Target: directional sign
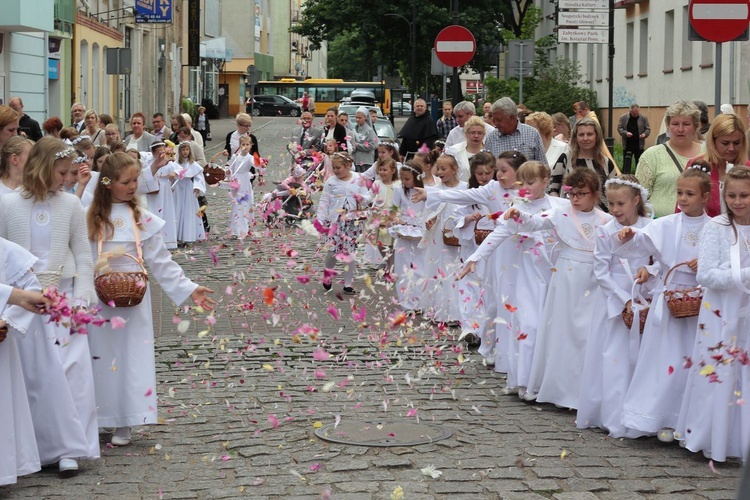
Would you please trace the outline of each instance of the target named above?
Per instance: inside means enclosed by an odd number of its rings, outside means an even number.
[[[709,41],[720,43],[734,40],[742,35],[748,27],[750,20],[750,0],[691,0],[689,8],[689,16],[691,24],[697,33],[705,39]]]
[[[609,31],[608,29],[561,29],[558,30],[558,43],[591,43],[604,44],[608,43]]]
[[[560,11],[558,15],[558,26],[581,27],[609,27],[609,12],[581,11]]]
[[[476,51],[476,42],[472,33],[464,27],[459,25],[451,25],[440,31],[435,40],[434,48],[437,56],[441,62],[448,66],[457,67],[465,65],[472,59]]]

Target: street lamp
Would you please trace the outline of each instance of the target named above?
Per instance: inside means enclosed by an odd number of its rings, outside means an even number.
[[[416,98],[417,63],[416,62],[417,57],[416,36],[416,0],[412,0],[412,20],[410,21],[402,15],[394,13],[385,14],[385,16],[389,16],[401,18],[408,24],[410,33],[410,42],[412,51],[411,56],[411,76],[410,89],[412,102],[412,106]]]

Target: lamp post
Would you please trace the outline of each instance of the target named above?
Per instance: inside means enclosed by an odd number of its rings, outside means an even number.
[[[385,14],[385,16],[399,17],[405,21],[409,26],[411,50],[411,73],[410,90],[412,102],[412,106],[416,98],[417,63],[416,62],[417,58],[416,35],[416,0],[412,0],[412,20],[410,21],[402,15],[394,13]]]

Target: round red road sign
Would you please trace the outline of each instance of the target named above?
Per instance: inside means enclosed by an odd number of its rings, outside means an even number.
[[[689,18],[693,27],[698,34],[707,40],[719,43],[731,41],[742,35],[750,23],[750,0],[691,0],[689,7]]]
[[[465,65],[472,59],[476,51],[476,42],[472,33],[464,27],[459,25],[451,25],[441,30],[435,40],[434,47],[437,56],[442,63],[448,66],[456,67]]]

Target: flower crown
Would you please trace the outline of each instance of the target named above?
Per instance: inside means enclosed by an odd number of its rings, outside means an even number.
[[[73,164],[79,164],[84,163],[88,161],[88,156],[85,154],[81,155],[80,155],[73,160]]]
[[[151,144],[150,149],[152,150],[158,147],[165,147],[167,146],[165,142],[161,141],[158,141]]]
[[[423,179],[425,178],[425,174],[424,172],[420,172],[416,169],[409,165],[405,164],[402,165],[402,170],[405,169],[410,171],[415,174],[418,179]]]
[[[191,141],[183,141],[179,143],[178,148],[181,148],[183,146],[188,146],[188,148],[191,144]]]
[[[644,204],[645,204],[648,199],[649,195],[649,190],[645,187],[635,182],[626,179],[616,178],[611,178],[605,182],[605,189],[613,184],[624,185],[638,190],[641,198]]]
[[[66,148],[56,153],[55,156],[56,159],[62,159],[77,153],[75,149],[71,147],[66,147]]]
[[[698,164],[693,164],[688,168],[691,170],[693,169],[702,171],[704,173],[708,174],[711,172],[710,171],[706,166]]]
[[[348,163],[353,163],[353,159],[348,153],[336,152],[332,154],[332,156],[339,157],[343,159]]]

